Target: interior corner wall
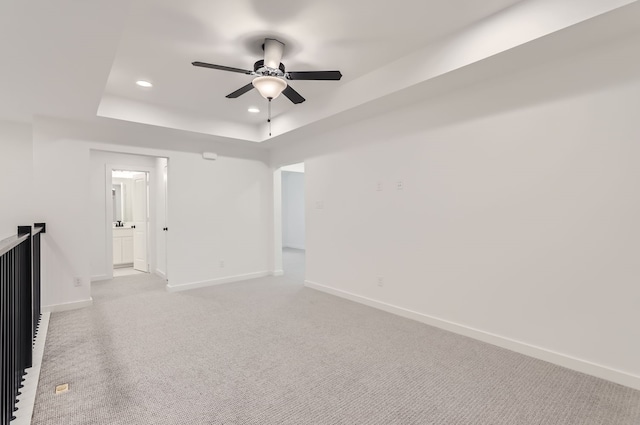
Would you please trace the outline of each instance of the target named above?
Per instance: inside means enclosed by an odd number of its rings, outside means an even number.
[[[18,225],[32,225],[34,220],[32,206],[33,192],[33,150],[31,125],[20,123],[0,121],[0,182],[0,205],[0,240],[16,234]]]
[[[282,176],[282,246],[285,247],[305,250],[305,212],[304,189],[304,173],[283,171]]]
[[[622,68],[614,63],[633,51],[614,47],[601,54],[555,64],[487,82],[381,116],[321,134],[272,155],[275,165],[305,160],[307,231],[306,275],[309,285],[329,292],[455,329],[531,353],[586,371],[640,389],[640,284],[640,141],[640,77],[610,77]]]

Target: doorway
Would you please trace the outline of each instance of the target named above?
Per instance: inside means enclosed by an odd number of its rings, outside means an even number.
[[[134,270],[138,273],[153,273],[168,281],[169,240],[167,219],[168,175],[170,175],[169,158],[98,150],[91,149],[91,183],[92,201],[90,207],[92,240],[91,247],[91,282],[112,280],[115,274]],[[144,202],[143,206],[136,208],[136,217],[133,216],[133,195],[137,191],[145,194],[136,198]],[[134,244],[132,225],[136,227],[136,238],[144,242]],[[146,262],[140,247],[146,242]],[[114,247],[114,236],[120,236],[126,239],[117,240]],[[139,270],[134,269],[133,255],[137,256],[136,266]],[[114,178],[113,170],[122,173]],[[138,178],[137,189],[134,181],[134,177]],[[146,236],[140,230],[146,230]],[[114,269],[114,262],[119,266]]]
[[[116,277],[149,272],[148,248],[149,244],[149,171],[111,169],[111,190],[113,214],[112,226],[113,254],[113,276]]]
[[[304,163],[299,163],[286,166],[281,168],[281,210],[282,224],[281,228],[282,252],[282,262],[284,273],[288,275],[304,279],[306,244],[305,205],[305,172]]]

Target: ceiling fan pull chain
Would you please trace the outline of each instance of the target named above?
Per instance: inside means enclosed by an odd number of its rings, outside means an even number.
[[[271,102],[272,98],[268,98],[268,118],[269,132],[269,136],[273,135],[272,134],[271,129]]]

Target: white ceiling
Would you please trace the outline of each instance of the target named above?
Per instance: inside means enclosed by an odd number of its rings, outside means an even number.
[[[266,130],[266,101],[254,90],[236,99],[225,99],[225,95],[250,82],[251,76],[193,67],[190,62],[200,61],[247,69],[262,56],[261,44],[265,37],[274,37],[286,43],[283,61],[288,70],[339,70],[344,74],[341,82],[313,81],[294,81],[290,84],[308,100],[296,106],[283,96],[273,101],[274,137],[370,103],[459,69],[636,1],[628,0],[440,0],[379,2],[332,0],[236,0],[232,2],[215,0],[112,0],[108,2],[86,2],[74,0],[32,1],[7,0],[0,4],[0,49],[4,54],[0,66],[0,119],[28,121],[39,115],[87,121],[108,118],[199,133],[221,138],[257,142],[269,140]],[[154,88],[144,90],[134,84],[139,78],[153,82]],[[249,105],[261,108],[259,115],[247,112]]]
[[[344,76],[341,82],[295,81],[291,85],[308,99],[306,104],[294,105],[285,98],[279,99],[272,104],[274,117],[286,113],[293,108],[312,107],[315,100],[339,90],[340,86],[428,44],[438,38],[451,33],[518,1],[514,0],[449,0],[377,2],[375,7],[364,1],[325,0],[321,1],[287,0],[274,1],[254,0],[214,1],[192,0],[148,0],[133,2],[105,90],[106,95],[142,102],[160,108],[247,125],[262,123],[265,119],[266,101],[254,90],[237,99],[226,99],[225,95],[250,82],[252,77],[246,75],[193,67],[190,62],[201,61],[252,70],[254,62],[262,58],[261,45],[266,37],[275,37],[286,43],[283,61],[288,70],[340,70]],[[154,83],[154,89],[141,89],[133,83],[139,79],[145,79]],[[248,106],[258,106],[265,114],[248,114]]]

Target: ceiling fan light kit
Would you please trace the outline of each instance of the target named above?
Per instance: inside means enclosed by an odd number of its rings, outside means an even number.
[[[252,82],[253,86],[257,89],[261,96],[266,99],[270,100],[278,98],[281,93],[287,88],[287,82],[280,78],[272,76],[261,76],[255,78]]]
[[[227,95],[226,98],[237,98],[256,87],[261,96],[270,101],[282,94],[295,104],[303,103],[305,99],[288,84],[286,80],[315,80],[336,81],[341,79],[342,75],[340,71],[300,71],[286,72],[285,67],[281,62],[284,51],[284,43],[274,39],[266,38],[263,46],[265,59],[256,61],[253,71],[202,62],[192,62],[193,66],[208,68],[256,76],[252,82]],[[269,107],[269,116],[267,122],[271,124],[270,104]]]

